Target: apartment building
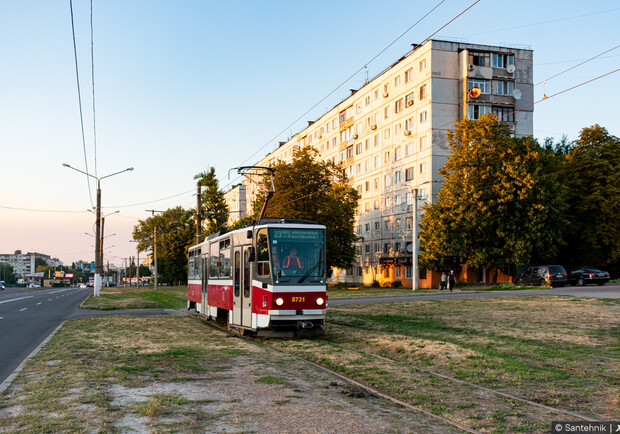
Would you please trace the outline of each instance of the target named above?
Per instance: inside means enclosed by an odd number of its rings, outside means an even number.
[[[49,255],[33,252],[24,253],[20,250],[16,250],[13,254],[0,254],[0,262],[8,263],[13,267],[13,271],[16,276],[21,277],[35,273],[36,269],[35,262],[35,258],[38,257],[44,260],[47,265],[55,267],[63,264],[58,258],[53,258]]]
[[[245,218],[247,214],[247,207],[246,205],[247,201],[246,186],[242,184],[236,184],[229,189],[225,194],[224,199],[230,212],[228,220],[228,225],[231,226],[237,220]]]
[[[339,280],[367,284],[375,280],[385,283],[400,280],[405,287],[412,284],[413,230],[413,189],[418,188],[418,205],[435,200],[442,180],[437,171],[446,163],[450,151],[446,131],[453,128],[456,119],[475,119],[490,111],[509,125],[515,136],[527,136],[533,134],[533,95],[532,50],[524,48],[489,46],[437,40],[430,40],[421,45],[414,45],[411,51],[357,90],[351,90],[351,95],[315,121],[308,122],[308,126],[255,164],[265,167],[279,160],[289,161],[297,147],[312,146],[318,150],[322,159],[331,161],[340,165],[361,196],[357,215],[356,230],[359,238],[357,263],[350,270],[336,270]],[[419,284],[421,288],[435,286],[438,274],[419,269]],[[255,196],[256,186],[247,183],[248,205]],[[457,258],[451,267],[460,270]],[[422,217],[418,208],[416,218]]]

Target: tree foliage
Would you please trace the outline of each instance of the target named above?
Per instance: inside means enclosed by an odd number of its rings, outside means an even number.
[[[293,160],[288,163],[280,162],[273,166],[276,170],[274,178],[275,193],[270,202],[267,212],[267,216],[285,217],[310,220],[326,226],[327,265],[342,268],[352,266],[356,255],[354,244],[357,238],[354,231],[355,214],[359,198],[356,190],[351,187],[342,171],[331,162],[325,163],[317,159],[318,151],[310,146],[294,151]],[[254,216],[258,216],[263,204],[265,195],[260,191],[253,205]],[[270,182],[265,178],[265,183]]]
[[[153,251],[153,243],[154,229],[157,228],[157,248],[158,276],[160,280],[169,284],[185,283],[187,279],[187,250],[195,241],[195,224],[194,213],[179,206],[168,210],[161,214],[155,215],[144,220],[140,220],[133,230],[133,239],[138,242],[138,251]]]
[[[567,214],[569,223],[566,229],[566,246],[561,257],[568,266],[580,266],[587,265],[619,272],[620,265],[620,138],[610,135],[606,129],[598,125],[582,129],[579,138],[566,156],[563,174],[563,182],[568,188],[568,198],[569,208]]]
[[[14,284],[16,281],[16,277],[14,273],[14,269],[12,265],[8,263],[2,262],[0,262],[0,281],[3,281],[7,284]]]
[[[199,181],[202,187],[201,192],[201,214],[203,214],[203,219],[206,223],[205,237],[212,234],[226,229],[229,210],[224,198],[224,192],[220,190],[218,180],[215,174],[215,170],[212,166],[209,171],[197,173],[193,178]]]
[[[564,190],[553,173],[554,153],[543,151],[535,140],[529,137],[520,138],[512,137],[507,126],[497,121],[495,115],[485,115],[479,120],[463,120],[457,122],[455,131],[448,131],[448,137],[451,148],[451,155],[440,173],[446,179],[435,203],[426,207],[421,223],[420,242],[421,250],[420,263],[429,267],[441,261],[445,255],[463,255],[468,265],[478,267],[494,267],[504,263],[524,264],[555,256],[561,239],[565,205]]]

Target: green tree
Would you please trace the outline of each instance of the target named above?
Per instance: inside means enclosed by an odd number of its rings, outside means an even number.
[[[569,222],[566,229],[567,244],[562,253],[562,258],[567,265],[581,266],[586,265],[610,270],[617,274],[620,269],[620,138],[610,135],[606,129],[598,125],[581,130],[580,137],[566,157],[563,182],[568,187],[569,207],[567,214]]]
[[[0,262],[0,281],[3,281],[7,284],[14,284],[16,281],[16,277],[14,273],[14,269],[12,265],[8,263]]]
[[[224,192],[220,190],[218,180],[215,174],[215,170],[212,166],[208,172],[201,172],[195,175],[194,179],[199,181],[202,187],[201,192],[201,213],[207,223],[204,237],[226,229],[229,211],[224,198]]]
[[[276,170],[274,177],[275,193],[270,202],[267,212],[267,216],[285,217],[310,220],[326,226],[327,267],[349,268],[354,262],[356,254],[354,242],[358,239],[354,233],[355,213],[359,199],[357,191],[351,187],[342,171],[335,165],[318,160],[318,151],[310,146],[294,151],[292,162],[286,163],[280,162],[274,166]],[[260,192],[253,204],[254,215],[258,216],[264,201],[265,194]],[[265,183],[270,182],[265,178]]]
[[[133,230],[133,239],[138,242],[138,250],[143,251],[152,251],[153,243],[154,229],[157,228],[157,244],[158,278],[163,282],[170,284],[187,283],[187,250],[195,241],[195,222],[193,210],[186,210],[181,207],[177,207],[168,210],[161,214],[155,215],[144,220],[140,220]]]
[[[421,253],[420,259],[421,265],[430,267],[448,255],[463,255],[468,265],[476,267],[496,267],[504,263],[523,264],[555,256],[561,239],[564,222],[565,197],[563,188],[552,171],[556,160],[553,153],[543,151],[535,140],[530,137],[519,138],[511,137],[508,127],[497,121],[495,115],[487,115],[478,120],[464,120],[456,122],[456,130],[447,132],[452,154],[440,172],[445,180],[435,203],[426,207],[421,223],[420,239]]]

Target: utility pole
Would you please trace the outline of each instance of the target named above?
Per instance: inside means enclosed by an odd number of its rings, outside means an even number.
[[[137,286],[141,286],[139,285],[140,281],[139,264],[139,250],[137,246],[137,255],[136,272],[136,280]]]
[[[100,179],[97,179],[97,192],[96,194],[97,198],[96,215],[95,254],[95,268],[94,291],[94,296],[99,298],[100,294],[101,283],[102,265],[102,257],[101,238],[102,234],[101,229],[101,198]]]
[[[157,233],[156,226],[154,226],[153,248],[154,270],[154,290],[158,290],[158,280],[157,259],[157,249],[156,247],[157,243],[156,238],[157,240]]]
[[[201,208],[201,185],[199,180],[197,183],[197,194],[196,217],[196,244],[200,244],[201,240],[202,215]]]

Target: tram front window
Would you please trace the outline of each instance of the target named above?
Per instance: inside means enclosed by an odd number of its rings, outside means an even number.
[[[324,278],[325,269],[324,264],[324,231],[317,229],[281,229],[271,228],[269,231],[271,247],[272,263],[272,268],[276,271],[276,275],[284,281],[290,281],[294,276],[299,283],[308,279]]]

